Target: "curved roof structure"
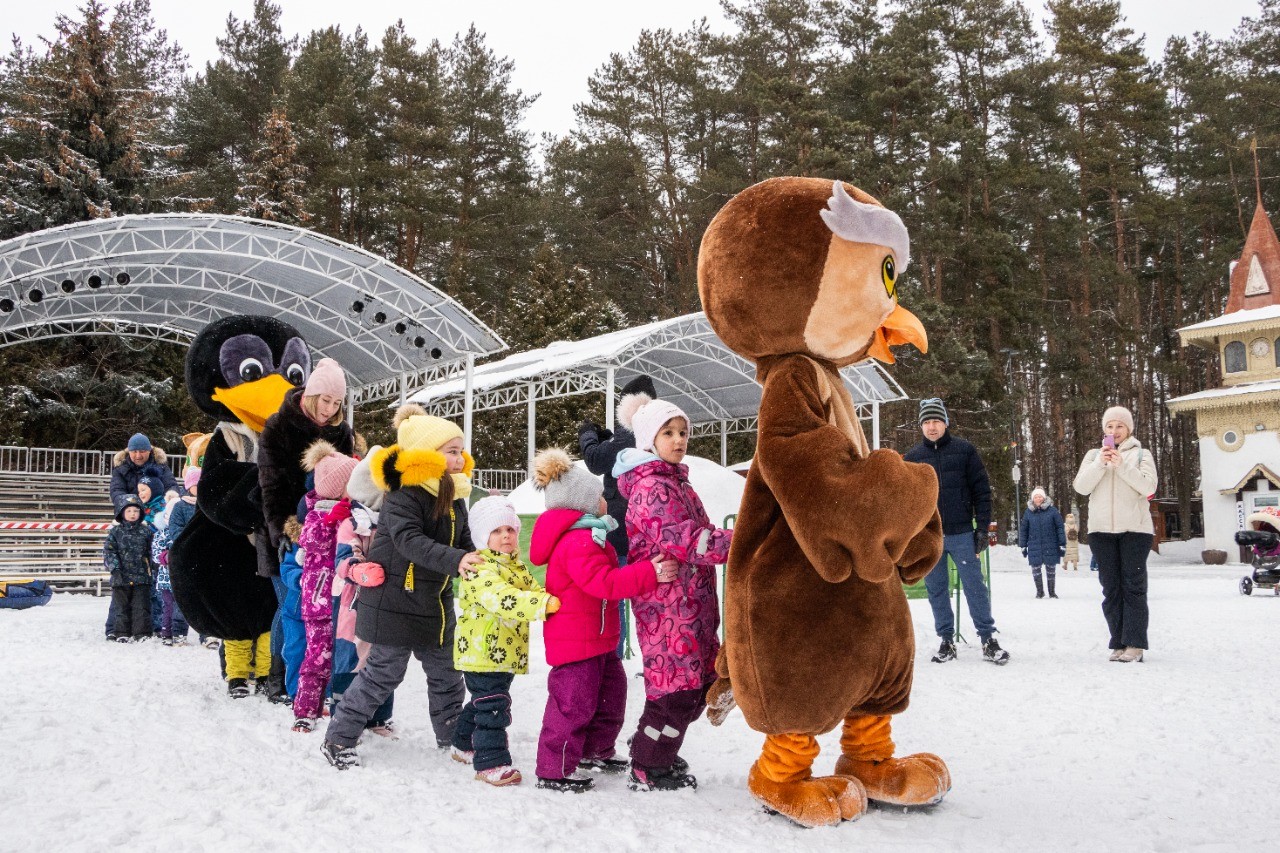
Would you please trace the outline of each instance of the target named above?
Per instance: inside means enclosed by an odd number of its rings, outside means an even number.
[[[585,393],[611,391],[643,373],[652,377],[658,395],[675,403],[690,416],[694,434],[753,431],[763,389],[755,382],[755,365],[730,350],[713,331],[703,312],[699,312],[574,342],[556,342],[545,348],[516,354],[475,368],[472,383],[474,412],[542,400]],[[845,367],[841,373],[862,417],[871,417],[879,404],[907,398],[905,392],[877,362],[869,360]],[[455,379],[428,386],[408,398],[441,416],[458,417],[465,411],[465,379]],[[612,392],[607,405],[612,408]]]
[[[198,214],[163,214],[99,219],[34,233],[0,243],[0,348],[26,341],[80,334],[121,335],[188,343],[207,323],[229,314],[265,314],[290,322],[317,353],[337,359],[347,372],[354,402],[390,397],[415,384],[458,375],[467,361],[506,349],[502,340],[462,306],[419,277],[372,253],[302,228],[238,217]]]

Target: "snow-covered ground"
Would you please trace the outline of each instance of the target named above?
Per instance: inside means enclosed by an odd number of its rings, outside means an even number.
[[[736,714],[722,729],[696,722],[683,752],[700,781],[697,793],[635,794],[619,778],[603,778],[594,792],[575,796],[536,790],[530,783],[547,673],[535,630],[534,671],[514,684],[513,753],[529,781],[515,789],[489,789],[435,748],[426,715],[425,681],[413,671],[396,698],[402,740],[365,739],[362,768],[339,774],[319,755],[320,734],[292,734],[289,711],[256,698],[230,701],[217,677],[217,653],[201,648],[105,644],[101,635],[107,600],[59,594],[48,606],[24,612],[0,611],[5,749],[0,776],[4,812],[0,850],[272,851],[369,850],[758,850],[1153,851],[1274,849],[1280,834],[1276,719],[1280,601],[1270,594],[1242,597],[1235,588],[1243,566],[1197,566],[1198,545],[1176,545],[1151,561],[1151,651],[1145,664],[1109,664],[1096,575],[1086,570],[1059,575],[1059,600],[1034,600],[1030,574],[1013,548],[996,548],[993,577],[994,615],[1013,662],[1001,669],[984,662],[971,644],[954,664],[934,665],[927,660],[935,645],[927,600],[912,601],[918,651],[913,706],[894,723],[900,751],[933,750],[949,762],[955,786],[942,805],[927,811],[874,810],[855,824],[805,831],[764,813],[745,792],[746,773],[762,741]],[[839,747],[835,733],[824,738],[818,769],[828,772]],[[629,721],[637,718],[643,691],[632,681]]]

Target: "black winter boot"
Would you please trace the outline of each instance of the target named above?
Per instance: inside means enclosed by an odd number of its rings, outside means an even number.
[[[292,699],[288,694],[285,687],[285,665],[282,657],[278,655],[273,655],[271,661],[271,667],[265,682],[268,701],[274,704],[292,704]]]
[[[646,769],[632,765],[628,781],[628,787],[635,791],[673,791],[688,788],[696,790],[697,784],[695,776],[685,773],[676,773],[672,768]]]
[[[564,778],[545,778],[539,777],[535,787],[540,789],[553,790],[568,793],[581,793],[592,789],[594,785],[593,779],[575,774]]]
[[[935,663],[941,663],[955,660],[957,656],[955,644],[948,640],[942,640],[938,651],[930,660]]]
[[[248,697],[250,693],[247,680],[243,678],[232,678],[227,681],[228,689],[228,695],[232,698],[238,699]]]
[[[1042,579],[1042,573],[1040,567],[1035,567],[1033,570],[1033,578],[1036,589],[1036,598],[1040,599],[1044,598],[1044,589]]]
[[[1048,592],[1049,597],[1053,599],[1059,598],[1058,597],[1055,590],[1056,574],[1056,567],[1046,567],[1046,576]]]

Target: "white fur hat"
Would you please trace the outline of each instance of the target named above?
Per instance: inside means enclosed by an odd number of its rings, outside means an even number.
[[[375,453],[382,450],[381,445],[373,445],[352,471],[347,487],[348,494],[353,498],[375,512],[380,509],[386,494],[375,484],[370,467],[370,461]]]
[[[674,418],[681,418],[689,425],[689,418],[680,408],[673,403],[662,399],[654,400],[643,394],[635,394],[635,398],[640,404],[634,411],[620,412],[619,420],[633,431],[636,439],[636,448],[645,451],[653,452],[657,435],[666,422]]]
[[[520,533],[521,523],[512,501],[502,496],[489,496],[478,501],[470,507],[468,514],[468,522],[474,546],[478,549],[488,548],[488,541],[492,532],[502,526],[510,526]]]

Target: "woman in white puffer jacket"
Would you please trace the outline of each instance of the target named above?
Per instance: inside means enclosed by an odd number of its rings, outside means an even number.
[[[1074,482],[1075,491],[1088,497],[1088,543],[1098,563],[1099,579],[1103,589],[1102,609],[1110,631],[1110,660],[1120,662],[1141,661],[1148,646],[1147,559],[1152,543],[1154,530],[1148,502],[1157,487],[1157,475],[1153,457],[1133,436],[1133,416],[1126,408],[1115,406],[1106,410],[1103,417],[1104,445],[1085,454]]]

